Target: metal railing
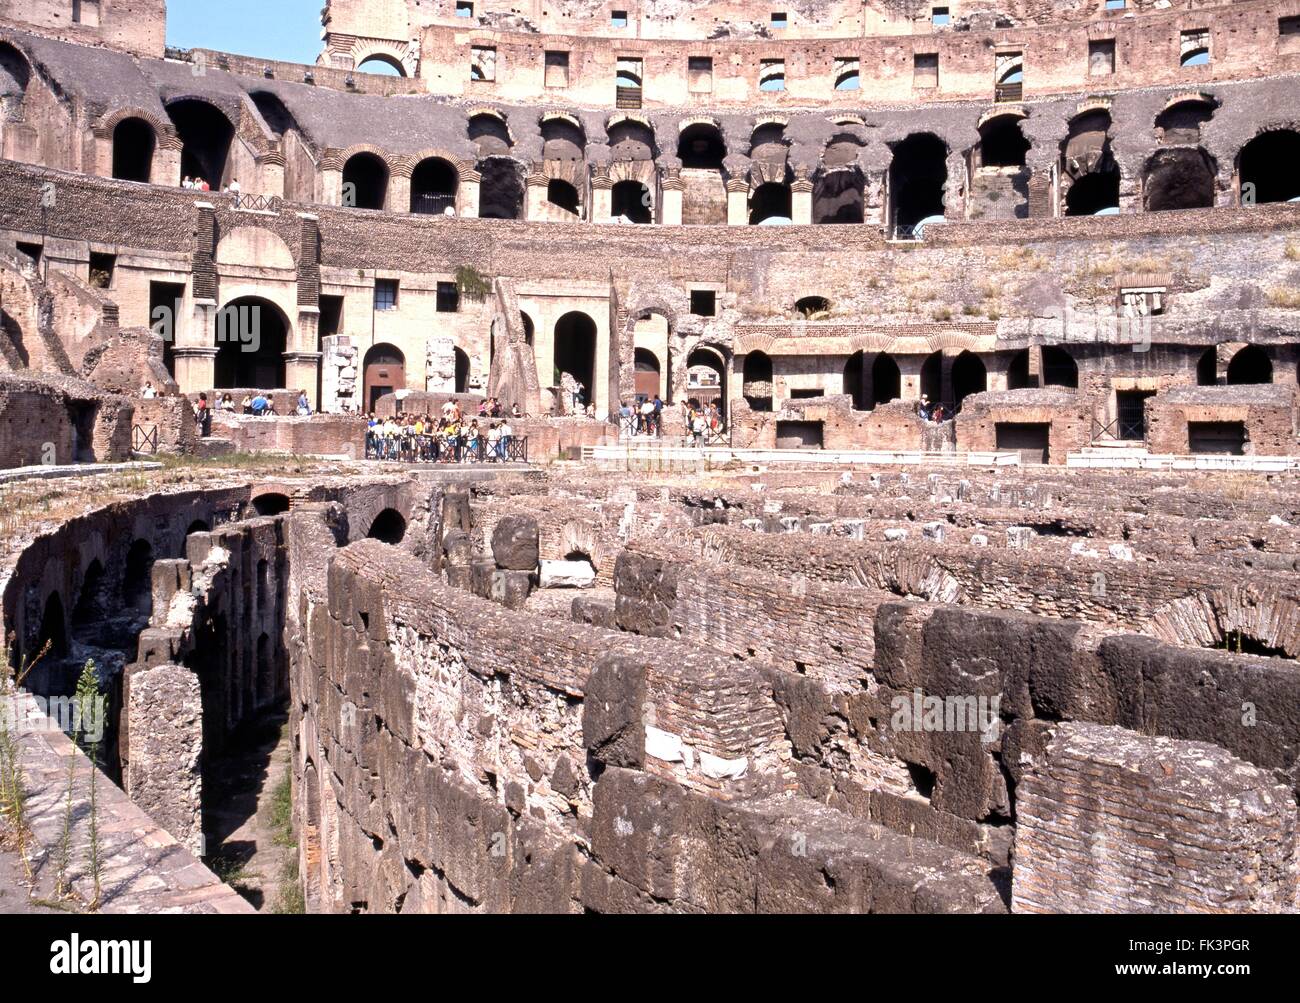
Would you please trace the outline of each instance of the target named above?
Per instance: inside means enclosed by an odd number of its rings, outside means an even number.
[[[623,87],[616,88],[616,109],[640,109],[642,105],[642,88],[638,87]]]
[[[439,193],[422,193],[415,196],[412,201],[412,212],[418,214],[445,215],[448,208],[455,210],[455,195]]]
[[[385,436],[367,432],[365,446],[365,459],[412,463],[440,463],[529,462],[528,436],[511,436],[492,444],[481,436],[470,443],[463,435],[454,440],[442,435],[405,435]]]
[[[1145,441],[1145,421],[1116,418],[1110,421],[1102,421],[1094,416],[1092,420],[1092,442],[1108,440],[1117,441]]]
[[[1023,81],[1013,83],[1003,83],[995,85],[995,103],[1020,103],[1023,99]]]
[[[142,453],[155,454],[158,449],[159,430],[157,424],[150,426],[134,425],[132,429],[132,451]]]
[[[233,208],[248,211],[277,211],[282,200],[277,196],[269,196],[242,192],[233,194]]]

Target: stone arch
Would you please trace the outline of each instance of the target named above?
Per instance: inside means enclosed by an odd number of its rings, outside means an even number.
[[[861,558],[852,568],[852,579],[859,585],[891,592],[902,597],[913,597],[936,603],[961,604],[967,601],[965,589],[957,579],[943,568],[933,556],[919,552],[909,545],[884,547]]]
[[[213,190],[218,190],[229,181],[231,151],[236,135],[236,126],[227,113],[202,96],[182,96],[167,102],[166,109],[181,143],[181,176],[204,178]]]
[[[366,537],[396,546],[401,543],[407,529],[407,520],[399,511],[393,508],[385,508],[375,516],[371,523]]]
[[[553,113],[542,116],[540,127],[543,143],[542,159],[546,161],[581,162],[585,161],[586,134],[581,122],[574,116],[561,113]]]
[[[1112,120],[1108,105],[1085,105],[1070,119],[1068,135],[1061,145],[1062,213],[1066,215],[1094,215],[1099,212],[1117,208],[1121,178],[1119,166],[1112,153],[1110,136]]]
[[[1146,211],[1159,211],[1196,208],[1212,208],[1214,203],[1217,168],[1212,159],[1202,148],[1173,147],[1158,149],[1145,163],[1142,176],[1143,206]]]
[[[384,155],[374,147],[351,148],[340,158],[342,162],[343,206],[351,208],[382,210],[387,207],[389,185],[392,175],[392,166]]]
[[[431,151],[417,155],[411,174],[410,193],[410,212],[432,215],[443,215],[449,207],[454,209],[456,197],[462,179],[460,167],[455,159],[442,152]]]
[[[658,157],[659,153],[654,129],[648,121],[635,116],[619,115],[611,118],[605,127],[613,160],[617,162],[628,161],[632,162],[653,161]]]
[[[112,151],[110,174],[114,179],[148,184],[152,177],[152,166],[157,144],[156,131],[149,122],[140,117],[127,117],[118,122],[111,134]]]
[[[585,311],[569,311],[558,319],[555,325],[553,337],[553,364],[558,386],[566,374],[583,385],[582,398],[584,404],[595,400],[595,390],[598,336],[598,324]]]
[[[991,167],[995,168],[1024,167],[1031,144],[1022,131],[1021,124],[1025,117],[1023,110],[997,112],[983,117],[978,128],[980,140],[976,148],[975,167]]]
[[[513,147],[514,140],[505,116],[494,109],[475,109],[468,117],[466,129],[469,140],[475,144],[479,158],[508,154]]]
[[[252,497],[250,502],[257,515],[262,517],[279,515],[289,511],[291,503],[289,496],[281,491],[267,490]]]
[[[399,76],[404,77],[414,76],[417,71],[418,59],[416,51],[412,44],[380,39],[356,39],[350,52],[353,66],[360,72],[369,72],[362,68],[366,62],[377,61],[396,71]]]
[[[1212,97],[1200,93],[1179,95],[1171,99],[1157,116],[1154,123],[1158,139],[1162,145],[1199,145],[1201,138],[1201,128],[1213,118],[1216,103]]]
[[[276,389],[285,387],[285,353],[292,342],[292,328],[288,317],[280,306],[268,299],[256,296],[244,296],[232,300],[216,313],[214,320],[213,343],[218,350],[214,365],[214,389]]]
[[[1295,166],[1300,155],[1300,132],[1292,129],[1279,128],[1263,130],[1242,146],[1237,155],[1236,164],[1241,200],[1243,204],[1254,204],[1300,200],[1300,173]]]
[[[297,267],[292,249],[275,230],[254,224],[236,226],[221,234],[216,247],[214,258],[215,264],[292,270]]]
[[[932,133],[912,133],[894,147],[888,173],[890,229],[900,236],[910,236],[918,224],[933,217],[945,215],[945,195],[948,178],[947,160],[948,148],[942,139]]]
[[[525,197],[525,189],[523,168],[515,159],[503,156],[493,156],[482,161],[476,166],[480,176],[479,218],[488,219],[518,219],[522,216]]]
[[[122,603],[125,608],[147,616],[152,608],[152,583],[151,579],[154,556],[152,544],[146,539],[137,539],[131,544],[125,555],[121,588]]]
[[[1171,644],[1187,647],[1236,649],[1239,638],[1243,652],[1274,654],[1293,659],[1300,656],[1300,597],[1277,590],[1246,583],[1204,590],[1174,601],[1159,608],[1142,628],[1142,632]]]
[[[1273,377],[1273,363],[1266,349],[1257,345],[1247,345],[1234,354],[1227,367],[1226,380],[1228,385],[1262,384],[1272,383]]]

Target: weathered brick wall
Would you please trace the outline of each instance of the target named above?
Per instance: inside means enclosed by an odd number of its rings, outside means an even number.
[[[343,456],[352,459],[363,459],[365,446],[365,420],[356,416],[328,415],[314,415],[310,417],[289,417],[282,411],[278,416],[259,417],[214,412],[212,435],[232,440],[240,452],[272,451],[296,454]]]
[[[1150,398],[1146,403],[1147,447],[1153,453],[1185,454],[1191,451],[1188,426],[1190,422],[1239,422],[1244,426],[1248,444],[1245,451],[1254,455],[1293,455],[1297,452],[1296,391],[1288,385],[1261,385],[1257,386],[1201,387]]]
[[[1066,722],[1053,728],[1053,735],[1019,784],[1012,907],[1017,912],[1191,913],[1290,912],[1298,905],[1296,804],[1292,792],[1268,774],[1213,745],[1149,737],[1118,728]]]

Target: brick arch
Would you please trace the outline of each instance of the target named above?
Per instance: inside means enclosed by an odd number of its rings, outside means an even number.
[[[181,149],[181,140],[173,124],[155,113],[136,106],[126,106],[107,113],[99,118],[91,127],[95,137],[111,140],[118,125],[126,119],[135,118],[145,121],[154,131],[156,139],[160,147],[176,150]]]
[[[1300,593],[1288,593],[1251,584],[1237,584],[1215,589],[1203,590],[1167,604],[1156,611],[1142,628],[1143,632],[1168,643],[1186,647],[1222,648],[1237,631],[1266,648],[1282,651],[1289,658],[1300,658]]]
[[[405,77],[414,77],[418,69],[417,53],[411,44],[379,39],[361,39],[355,40],[346,54],[352,58],[354,71],[369,72],[361,69],[361,64],[369,59],[376,58],[387,61],[401,68]]]
[[[406,172],[408,176],[422,162],[429,159],[440,159],[450,164],[457,172],[459,182],[463,183],[474,169],[474,163],[465,158],[452,153],[445,148],[439,147],[430,147],[398,158],[406,165]]]
[[[960,604],[967,602],[966,590],[955,577],[941,567],[935,557],[904,546],[887,547],[860,560],[853,569],[853,578],[856,584],[892,592],[899,596],[920,598],[930,602]]]

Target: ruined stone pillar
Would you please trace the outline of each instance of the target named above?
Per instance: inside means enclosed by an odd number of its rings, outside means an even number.
[[[612,192],[613,182],[608,173],[607,168],[597,168],[591,179],[591,202],[589,220],[596,223],[609,223],[613,221],[612,210]]]
[[[682,225],[683,209],[684,187],[680,177],[680,172],[675,169],[667,169],[664,174],[661,185],[661,203],[660,224],[665,225]]]
[[[342,190],[342,169],[343,165],[339,150],[327,150],[320,161],[320,200],[327,205],[339,206],[343,205]]]
[[[748,201],[750,189],[749,182],[743,178],[733,178],[726,181],[727,199],[727,225],[741,226],[748,225]]]
[[[181,182],[181,155],[182,145],[179,137],[161,137],[155,148],[151,168],[151,180],[153,184],[179,186]]]
[[[285,164],[283,155],[278,152],[273,152],[257,159],[259,177],[242,182],[241,187],[245,193],[285,198]],[[251,185],[249,181],[256,181]]]
[[[481,174],[474,170],[462,168],[460,175],[460,181],[457,191],[455,207],[457,216],[464,218],[477,218],[479,214],[481,183]]]
[[[545,206],[547,199],[548,178],[541,172],[537,165],[526,175],[525,218],[530,221],[545,220]]]
[[[813,182],[804,176],[795,180],[791,186],[792,214],[792,220],[795,225],[811,225],[813,221]]]
[[[1295,867],[1296,813],[1291,792],[1271,775],[1215,745],[1140,734],[1120,728],[1083,723],[1053,725],[1053,736],[1018,785],[1011,911],[1022,913],[1095,913],[1284,912],[1295,908],[1297,887]]]
[[[204,853],[201,810],[202,784],[200,766],[203,732],[202,704],[198,676],[186,668],[171,664],[139,668],[130,674],[127,710],[129,747],[124,785],[130,799],[188,849],[197,854]]]
[[[414,165],[410,163],[409,159],[403,158],[392,166],[386,201],[384,208],[389,212],[409,213],[411,205],[411,186],[412,174]]]
[[[921,371],[924,361],[924,357],[915,355],[904,355],[896,358],[900,371],[900,399],[914,401],[919,400],[921,395]]]

